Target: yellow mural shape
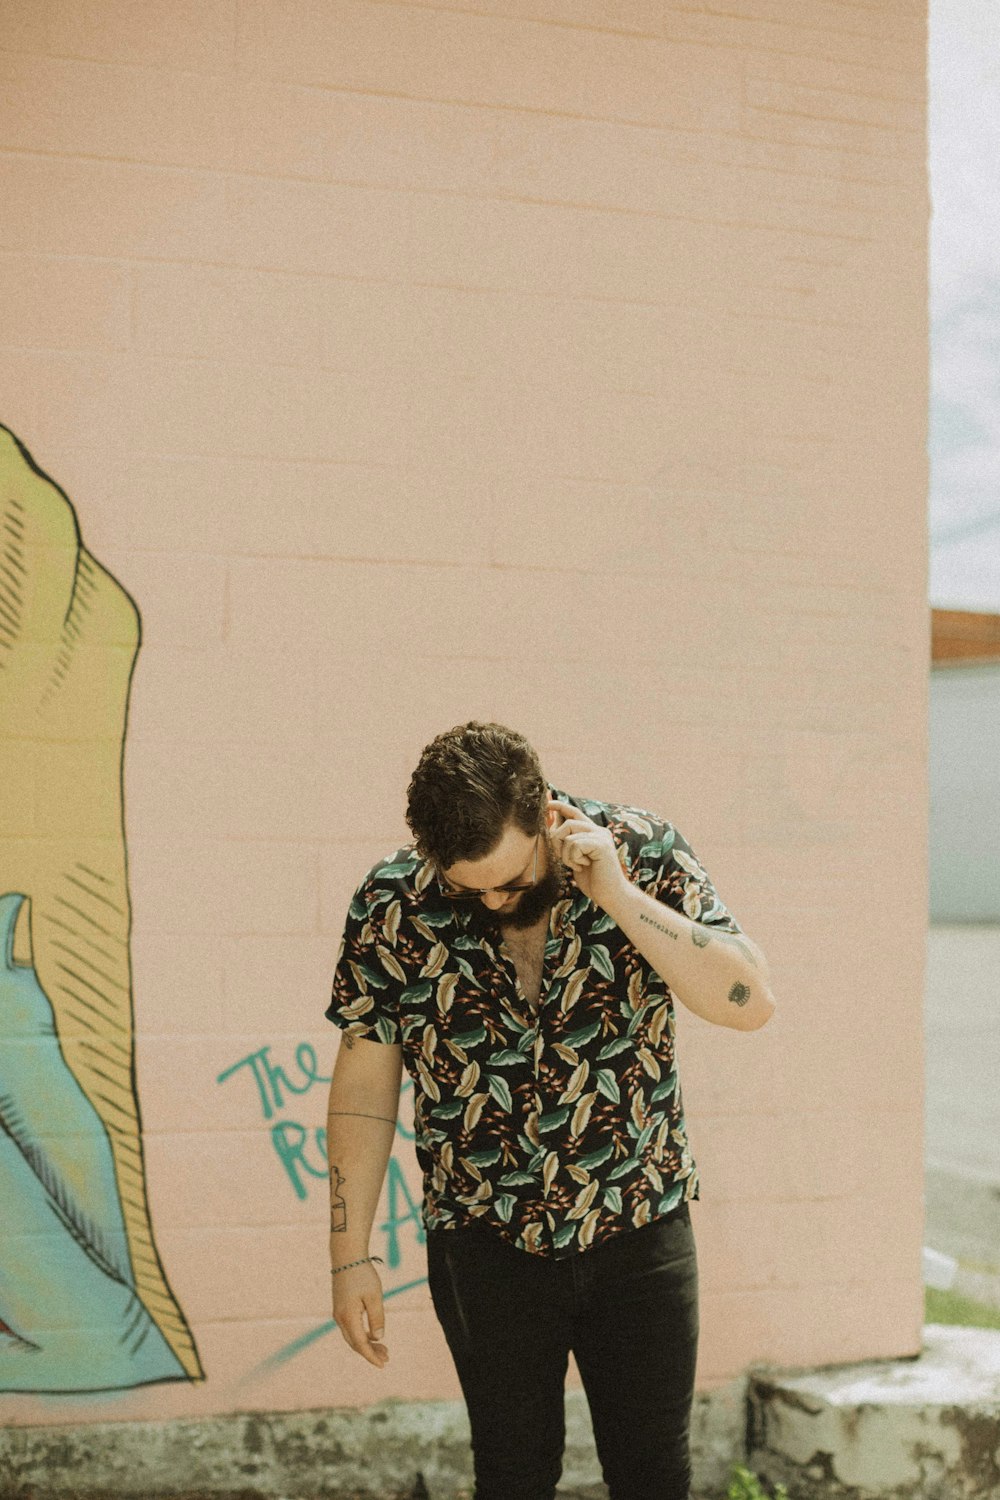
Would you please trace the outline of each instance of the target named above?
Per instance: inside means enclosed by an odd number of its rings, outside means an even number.
[[[203,1378],[199,1357],[156,1250],[148,1207],[134,1059],[129,900],[122,771],[130,683],[141,637],[140,613],[129,595],[83,546],[73,505],[8,428],[0,428],[0,1067],[0,1390],[66,1391],[120,1388],[163,1380]]]

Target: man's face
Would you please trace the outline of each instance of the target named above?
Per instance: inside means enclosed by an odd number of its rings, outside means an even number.
[[[467,904],[474,914],[476,926],[482,930],[520,929],[534,925],[562,894],[564,884],[563,867],[553,851],[547,828],[537,837],[524,833],[515,823],[508,823],[500,841],[491,853],[477,860],[459,861],[441,871],[448,883],[466,888],[486,890],[484,895]],[[536,845],[537,849],[536,882],[529,889],[515,893],[507,893],[494,887],[531,881]]]

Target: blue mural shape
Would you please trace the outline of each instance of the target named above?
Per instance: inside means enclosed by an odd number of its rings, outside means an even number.
[[[0,1006],[4,1036],[0,1065],[0,1198],[5,1252],[0,1266],[0,1388],[10,1391],[91,1391],[184,1377],[184,1370],[138,1296],[107,1130],[62,1057],[51,1006],[30,965],[14,962],[13,931],[25,895],[10,892],[0,897]]]
[[[143,631],[137,602],[84,544],[75,507],[10,429],[0,424],[0,1136],[0,1390],[52,1395],[125,1389],[154,1382],[204,1379],[195,1340],[169,1284],[157,1249],[146,1187],[143,1133],[135,1065],[129,876],[124,787],[124,758],[132,683]]]

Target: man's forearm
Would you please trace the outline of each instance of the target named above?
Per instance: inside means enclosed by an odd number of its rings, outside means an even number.
[[[371,1230],[395,1136],[396,1118],[343,1107],[332,1091],[327,1121],[327,1148],[330,1182],[330,1248],[332,1265],[341,1265],[368,1255]]]
[[[604,906],[610,916],[686,1007],[709,1022],[741,1030],[757,1029],[769,1019],[775,1008],[762,955],[747,939],[691,920],[626,882]]]

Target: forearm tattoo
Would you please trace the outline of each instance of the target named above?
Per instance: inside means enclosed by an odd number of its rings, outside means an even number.
[[[349,1050],[353,1050],[355,1043],[355,1039],[348,1031],[343,1031],[341,1035],[342,1044]]]
[[[650,917],[644,912],[640,912],[639,915],[641,921],[653,926],[657,930],[675,940],[680,936],[667,927],[656,921]]]
[[[330,1165],[331,1183],[330,1193],[331,1203],[331,1213],[330,1226],[331,1232],[347,1232],[347,1207],[345,1199],[339,1194],[339,1190],[346,1180],[332,1161]]]
[[[704,948],[713,940],[725,942],[735,945],[744,956],[755,968],[759,967],[758,961],[753,952],[741,935],[718,929],[710,928],[696,922],[692,925],[691,939],[696,947]]]
[[[697,948],[704,948],[713,940],[726,940],[735,945],[754,967],[759,967],[757,960],[752,952],[740,935],[723,931],[710,930],[705,925],[694,922],[691,929],[692,941]],[[728,997],[730,1002],[741,1008],[746,1005],[751,997],[750,986],[738,980],[731,987]],[[676,939],[679,935],[643,912],[639,912],[640,920],[652,926],[662,933]]]
[[[753,967],[759,968],[759,962],[752,949],[740,934],[730,933],[723,930],[712,930],[710,935],[713,939],[735,945]]]
[[[331,1159],[330,1166],[330,1197],[331,1213],[330,1226],[331,1232],[346,1232],[348,1227],[346,1201],[339,1191],[346,1179]],[[361,1112],[329,1110],[328,1116],[346,1115],[346,1116],[384,1120],[395,1128],[397,1121],[393,1118]]]

